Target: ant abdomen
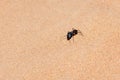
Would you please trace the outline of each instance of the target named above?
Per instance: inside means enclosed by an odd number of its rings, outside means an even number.
[[[72,32],[68,32],[67,35],[67,40],[70,40],[72,38],[73,34]]]

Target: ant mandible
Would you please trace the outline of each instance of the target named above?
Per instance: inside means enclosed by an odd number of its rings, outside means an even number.
[[[72,31],[69,31],[67,34],[67,40],[69,40],[73,37],[79,33],[83,36],[82,32],[79,30],[72,28]]]

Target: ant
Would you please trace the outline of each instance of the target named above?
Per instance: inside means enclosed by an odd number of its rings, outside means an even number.
[[[73,37],[79,33],[83,36],[82,32],[79,30],[72,28],[72,31],[69,31],[67,34],[67,40],[69,40]]]

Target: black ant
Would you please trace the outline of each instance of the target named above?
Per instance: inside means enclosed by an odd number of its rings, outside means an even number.
[[[69,40],[73,37],[79,33],[82,35],[83,35],[81,31],[73,28],[72,31],[68,32],[67,35],[67,40]]]

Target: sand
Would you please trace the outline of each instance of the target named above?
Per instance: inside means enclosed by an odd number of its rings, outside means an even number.
[[[0,80],[120,80],[120,0],[1,0],[0,3]],[[67,32],[72,30],[72,27],[76,29],[81,30],[84,36],[82,36],[79,34],[75,36],[68,42],[66,38]]]

